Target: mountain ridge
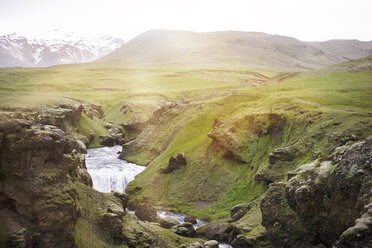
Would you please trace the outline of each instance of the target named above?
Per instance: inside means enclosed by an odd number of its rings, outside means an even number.
[[[162,64],[181,65],[179,64],[214,66],[239,65],[253,67],[298,70],[315,69],[349,60],[372,55],[372,42],[368,42],[351,40],[342,40],[341,48],[334,48],[333,43],[329,41],[325,42],[304,42],[292,37],[277,35],[272,35],[260,32],[227,31],[209,32],[202,33],[198,32],[170,30],[151,30],[143,33],[126,43],[111,53],[99,59],[98,62],[121,61],[130,64],[142,64],[140,65]],[[353,55],[354,50],[358,53]],[[348,51],[346,54],[344,50]]]
[[[16,66],[33,67],[44,67],[61,64],[78,63],[91,62],[111,52],[125,42],[121,39],[105,35],[81,35],[71,32],[65,32],[57,30],[53,30],[39,37],[28,37],[14,33],[0,36],[0,67],[12,67]]]

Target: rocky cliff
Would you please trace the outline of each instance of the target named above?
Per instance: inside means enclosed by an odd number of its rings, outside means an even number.
[[[80,214],[77,202],[78,195],[76,190],[73,186],[74,182],[80,181],[89,186],[92,184],[91,179],[86,170],[84,156],[86,145],[79,139],[72,138],[67,136],[68,125],[76,126],[80,118],[83,109],[82,105],[66,105],[53,108],[44,108],[36,109],[30,108],[2,109],[0,120],[1,153],[0,172],[1,177],[0,186],[0,203],[1,215],[6,217],[6,224],[9,235],[7,247],[75,247],[74,240],[71,233]]]
[[[190,238],[179,236],[172,231],[156,225],[146,224],[137,220],[135,216],[126,213],[128,197],[125,193],[114,192],[105,194],[98,192],[92,188],[92,180],[86,169],[85,162],[86,144],[91,143],[91,138],[80,133],[82,118],[103,118],[103,113],[100,106],[87,104],[65,105],[34,108],[29,107],[5,108],[0,108],[0,246],[19,248],[40,247],[115,247],[119,244],[123,247],[175,247],[179,244],[191,242]]]
[[[372,219],[371,215],[372,197],[372,138],[368,138],[360,142],[354,143],[350,142],[343,146],[336,149],[331,161],[315,161],[300,167],[295,171],[289,173],[287,183],[280,182],[271,184],[269,189],[261,203],[262,223],[265,227],[270,240],[273,247],[370,247],[372,240]]]

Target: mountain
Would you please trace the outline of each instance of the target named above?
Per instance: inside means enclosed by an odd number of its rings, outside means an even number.
[[[309,42],[309,45],[310,44],[329,53],[334,55],[339,56],[347,60],[352,60],[361,58],[366,57],[372,54],[372,41],[367,42],[363,42],[356,40],[328,40],[330,41],[320,42]]]
[[[372,55],[371,47],[372,42],[367,42],[344,40],[336,42],[337,46],[332,42],[304,42],[290,37],[254,32],[247,32],[229,31],[201,33],[184,31],[156,30],[145,32],[99,60],[103,62],[108,61],[121,61],[133,64],[152,64],[195,65],[218,66],[241,65],[253,67],[285,69],[293,69],[297,70],[318,68],[346,61],[350,58],[358,58],[364,56]],[[343,51],[346,46],[348,52]]]
[[[125,42],[121,39],[105,35],[85,36],[70,32],[63,32],[58,30],[54,30],[36,38],[28,38],[14,33],[12,34],[0,36],[0,67],[12,67],[16,66],[39,67],[45,67],[53,65],[75,63],[80,63],[93,61],[113,51]]]

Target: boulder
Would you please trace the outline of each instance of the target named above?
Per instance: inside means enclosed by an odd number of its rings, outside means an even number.
[[[289,146],[290,147],[278,148],[276,149],[269,154],[269,164],[262,167],[260,171],[256,174],[255,179],[258,181],[263,181],[268,183],[277,182],[283,179],[285,175],[286,168],[290,166],[292,161],[295,157],[296,152],[298,152],[295,147]]]
[[[123,224],[121,219],[120,216],[114,213],[105,213],[101,218],[101,227],[108,232],[111,237],[115,240],[120,241],[116,243],[119,244],[120,244],[120,242],[123,238]]]
[[[229,242],[230,234],[233,230],[233,226],[230,224],[224,224],[216,222],[214,223],[209,223],[201,227],[196,230],[198,236],[208,238],[206,239],[213,240]]]
[[[196,224],[197,223],[197,219],[194,217],[190,216],[186,216],[185,218],[184,216],[184,222],[189,222],[193,224]]]
[[[125,193],[119,192],[118,191],[114,191],[113,194],[116,197],[121,201],[123,208],[124,209],[126,209],[128,205],[129,200],[129,196]]]
[[[186,237],[195,237],[196,233],[192,223],[186,222],[185,223],[179,224],[175,226],[172,227],[172,228],[176,234]]]
[[[152,206],[148,204],[143,203],[138,205],[137,205],[135,210],[135,214],[140,220],[152,222],[156,222],[157,220],[157,213],[156,209]]]
[[[249,203],[244,203],[234,206],[231,210],[230,214],[231,220],[230,218],[229,222],[234,222],[238,220],[244,216],[250,209],[251,207]]]
[[[201,243],[197,242],[192,242],[194,243],[183,244],[179,247],[181,248],[204,248],[204,247]]]
[[[207,248],[218,248],[219,246],[219,242],[215,240],[208,240],[210,241],[207,241],[204,243],[204,247]]]
[[[280,161],[290,161],[294,159],[294,149],[291,147],[286,147],[282,148],[278,148],[273,151],[269,154],[269,164],[273,165],[274,164]]]
[[[102,139],[100,143],[101,145],[110,147],[115,145],[115,138],[114,138],[110,136],[100,136],[101,140]]]
[[[172,228],[172,227],[177,225],[180,224],[178,221],[172,218],[167,217],[165,218],[159,218],[157,219],[157,223],[159,223],[162,228],[166,228],[168,229]]]
[[[255,247],[255,241],[252,239],[248,238],[243,235],[239,234],[232,240],[231,245],[235,248],[251,248]]]
[[[167,167],[165,169],[161,169],[160,172],[164,174],[171,173],[171,172],[180,168],[184,166],[186,166],[187,162],[184,154],[182,153],[181,155],[181,153],[174,157],[173,156],[169,159]]]

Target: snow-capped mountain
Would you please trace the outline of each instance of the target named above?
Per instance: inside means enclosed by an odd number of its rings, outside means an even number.
[[[26,66],[29,67],[44,67],[61,64],[78,63],[91,62],[111,52],[122,45],[125,42],[119,38],[117,38],[105,35],[81,35],[71,32],[64,32],[57,30],[55,30],[36,37],[26,37],[15,33],[7,35],[0,36],[0,67]]]

